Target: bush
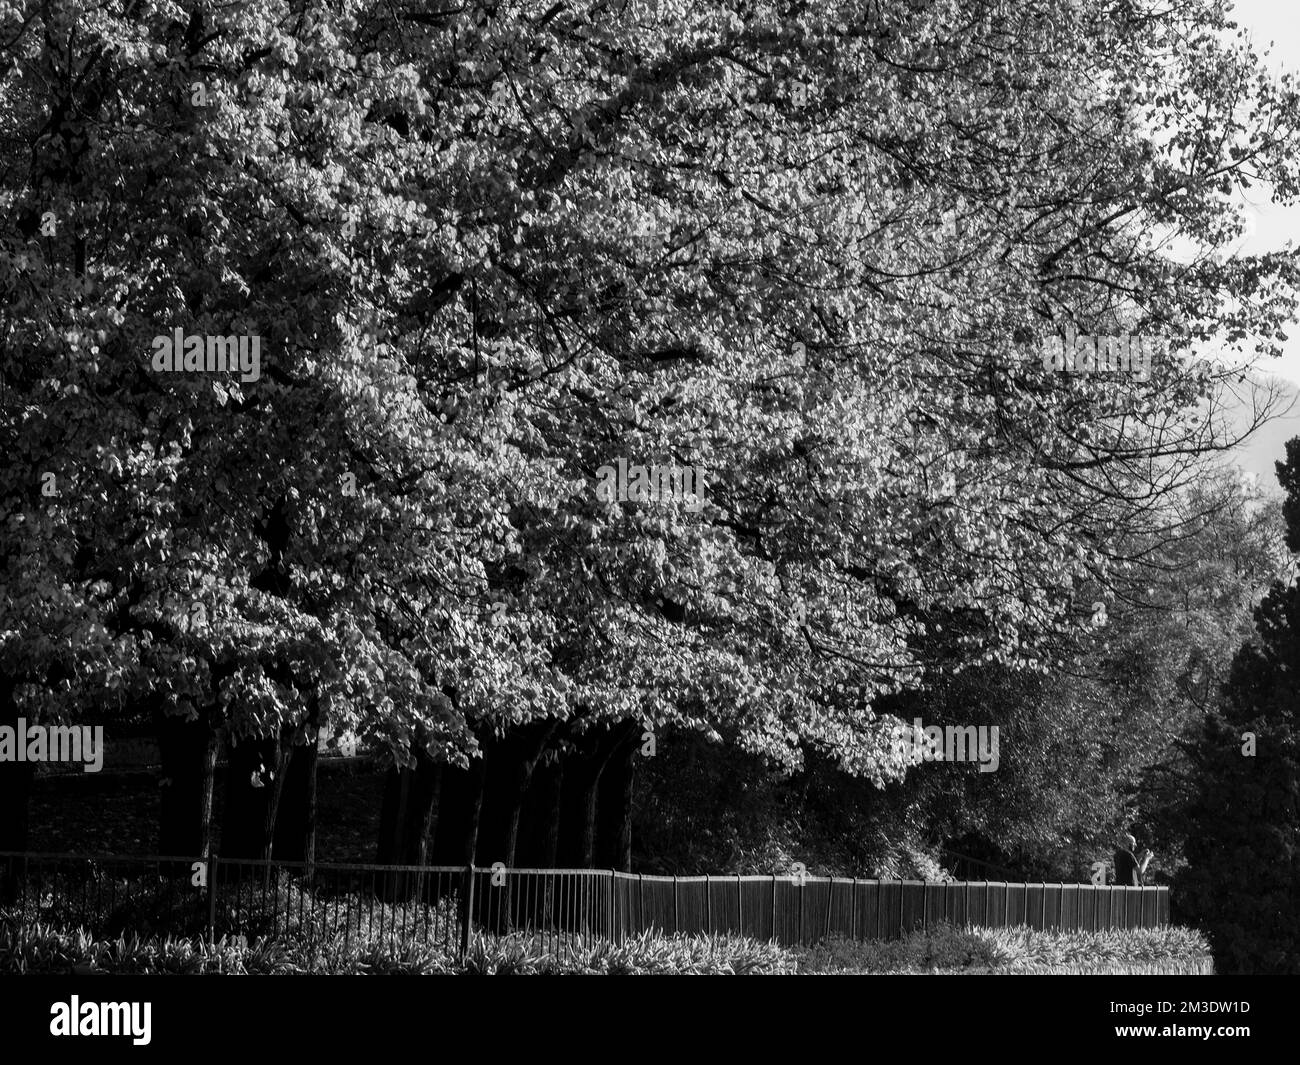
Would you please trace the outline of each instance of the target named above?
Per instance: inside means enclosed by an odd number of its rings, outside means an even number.
[[[530,935],[475,936],[463,962],[437,942],[404,942],[393,936],[344,940],[339,937],[312,943],[259,939],[250,942],[227,938],[210,945],[200,938],[121,937],[99,941],[83,930],[67,930],[40,923],[29,926],[24,936],[12,921],[0,926],[0,973],[66,973],[70,971],[122,974],[435,974],[454,973],[492,975],[564,974],[627,975],[660,973],[759,975],[797,972],[795,955],[775,945],[737,937],[643,935],[618,945],[603,940],[587,945],[573,937],[541,939]]]
[[[807,973],[862,972],[868,973],[933,972],[955,973],[1066,972],[1150,972],[1207,973],[1212,971],[1208,944],[1198,932],[1182,928],[1137,929],[1096,932],[1018,928],[957,927],[944,924],[896,940],[860,941],[832,938],[800,953],[799,972]]]

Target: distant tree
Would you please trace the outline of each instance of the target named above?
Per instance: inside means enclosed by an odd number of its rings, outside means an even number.
[[[1256,611],[1256,635],[1235,657],[1218,712],[1209,718],[1188,751],[1194,773],[1194,787],[1183,812],[1187,866],[1175,880],[1174,902],[1182,918],[1206,930],[1214,950],[1217,969],[1226,973],[1300,973],[1300,682],[1300,584],[1276,585]],[[1288,442],[1286,462],[1278,463],[1279,479],[1287,490],[1288,546],[1300,550],[1300,437]]]
[[[1057,643],[1051,669],[1035,672],[989,664],[946,676],[938,669],[922,688],[879,701],[875,711],[908,722],[919,716],[926,724],[999,727],[1000,762],[996,772],[981,774],[975,766],[922,764],[878,787],[844,773],[830,760],[809,755],[800,771],[786,776],[745,755],[672,735],[662,736],[658,757],[642,762],[637,791],[638,856],[648,869],[751,872],[799,859],[818,871],[857,876],[897,868],[919,850],[940,858],[944,848],[997,863],[1026,878],[1075,879],[1086,877],[1093,861],[1109,857],[1117,831],[1133,825],[1157,854],[1151,877],[1165,879],[1182,866],[1183,836],[1170,811],[1187,800],[1192,778],[1190,763],[1177,740],[1201,728],[1239,646],[1254,630],[1253,611],[1273,582],[1289,571],[1280,506],[1233,471],[1224,469],[1168,502],[1156,544],[1131,540],[1125,550],[1143,561],[1125,578],[1095,592],[1107,608],[1089,628]],[[945,649],[932,645],[927,656],[940,657]]]

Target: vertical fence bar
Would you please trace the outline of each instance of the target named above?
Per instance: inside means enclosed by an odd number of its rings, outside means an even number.
[[[772,942],[779,943],[776,937],[776,873],[772,874]]]
[[[348,890],[345,899],[344,932],[344,945],[346,950],[350,941],[351,909],[353,892]],[[349,888],[351,887],[351,882],[349,879]]]
[[[470,864],[465,867],[465,881],[462,892],[460,940],[459,957],[463,961],[468,953],[470,937],[470,928],[473,900],[474,866]]]
[[[803,889],[807,885],[807,880],[801,878],[797,888],[800,888],[800,934],[798,934],[798,943],[802,948],[803,942]]]
[[[208,941],[210,945],[214,943],[215,937],[216,903],[216,898],[218,867],[219,857],[214,853],[210,858],[208,872]]]

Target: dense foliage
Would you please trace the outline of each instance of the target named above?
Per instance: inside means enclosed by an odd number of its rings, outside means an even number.
[[[1300,583],[1277,584],[1256,610],[1256,635],[1236,654],[1218,711],[1206,720],[1187,750],[1192,770],[1187,782],[1188,801],[1176,808],[1176,822],[1185,836],[1188,865],[1176,882],[1175,900],[1180,915],[1206,931],[1214,948],[1217,965],[1222,972],[1300,973],[1300,683]],[[1300,552],[1300,438],[1287,445],[1287,462],[1278,464],[1280,480],[1287,490],[1288,546]]]
[[[644,730],[690,732],[786,772],[823,764],[872,786],[901,778],[885,708],[993,678],[1033,700],[1037,675],[1055,676],[1108,590],[1159,544],[1220,436],[1200,411],[1219,381],[1190,371],[1181,356],[1218,334],[1277,352],[1297,277],[1291,257],[1225,255],[1242,226],[1233,189],[1261,181],[1283,202],[1297,192],[1296,95],[1225,34],[1220,2],[846,3],[596,3],[271,0],[217,5],[150,0],[0,1],[0,438],[0,719],[156,721],[165,738],[162,852],[206,851],[215,736],[231,748],[225,848],[232,853],[310,854],[315,748],[323,727],[354,732],[391,767],[379,856],[453,859],[628,864],[631,772]],[[1041,359],[1043,342],[1065,331],[1166,337],[1149,377],[1061,374]],[[622,460],[703,470],[705,503],[597,496],[597,472]],[[259,337],[257,373],[156,370],[155,337]],[[25,809],[23,770],[0,765],[0,803]],[[1020,774],[1026,790],[1054,769],[1047,754]],[[27,842],[18,816],[0,826],[0,846]],[[1166,250],[1173,234],[1203,250],[1186,262]]]

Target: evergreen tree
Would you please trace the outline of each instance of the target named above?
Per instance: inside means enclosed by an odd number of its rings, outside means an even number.
[[[1300,585],[1276,584],[1256,612],[1256,637],[1239,650],[1224,688],[1221,710],[1210,718],[1189,752],[1197,771],[1197,787],[1186,811],[1188,865],[1175,883],[1175,900],[1182,919],[1198,924],[1209,935],[1220,972],[1300,973],[1300,683]],[[1288,492],[1288,544],[1294,551],[1300,541],[1300,437],[1288,442],[1286,463],[1278,463],[1279,479]]]

